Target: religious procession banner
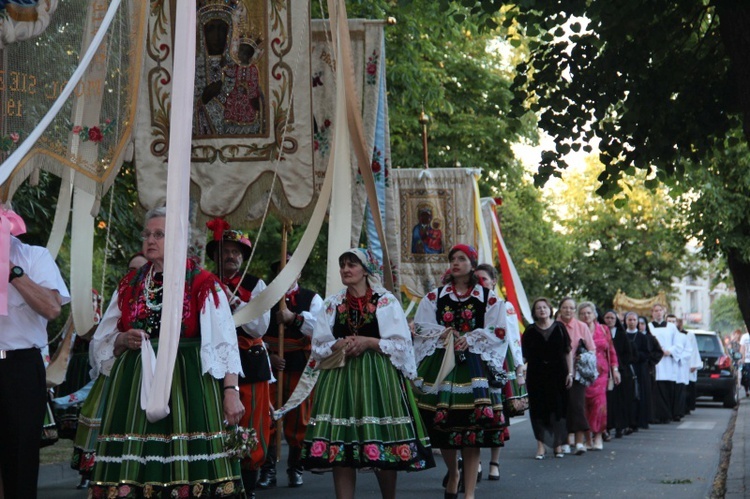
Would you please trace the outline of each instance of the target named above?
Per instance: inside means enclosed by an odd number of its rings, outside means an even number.
[[[666,308],[668,307],[668,301],[666,295],[663,291],[659,292],[657,296],[649,298],[641,299],[631,298],[619,289],[613,300],[613,307],[617,314],[621,316],[625,313],[630,312],[635,312],[639,315],[647,317],[651,316],[651,311],[654,305],[659,304]]]
[[[363,126],[382,219],[388,227],[394,222],[385,206],[396,203],[395,190],[389,178],[391,165],[385,66],[385,21],[354,19],[348,21],[352,50],[355,84],[361,103]],[[331,152],[331,141],[337,124],[335,117],[336,79],[329,23],[324,20],[312,20],[311,60],[314,138],[313,142],[316,184],[318,190],[323,181]],[[351,160],[354,183],[351,194],[353,209],[350,234],[352,246],[357,246],[364,222],[369,247],[378,259],[382,259],[382,243],[379,239],[366,203],[366,195],[356,157],[353,151]],[[398,234],[390,230],[386,236],[392,262],[398,262]]]
[[[110,9],[109,0],[32,1],[0,1],[0,46],[4,58],[0,81],[0,95],[2,104],[0,136],[0,160],[5,161],[37,128],[50,112],[49,120],[45,130],[25,155],[11,165],[3,164],[3,170],[10,169],[0,192],[2,200],[9,199],[24,180],[38,169],[44,169],[61,177],[71,177],[73,185],[95,195],[97,200],[93,210],[98,211],[98,201],[114,180],[122,161],[132,155],[131,139],[145,26],[146,7],[142,2],[124,0],[112,10],[113,16],[91,62],[69,98],[57,101],[101,27]]]
[[[392,169],[399,201],[398,220],[396,227],[400,227],[400,273],[401,290],[413,300],[419,299],[432,289],[441,284],[441,279],[448,267],[448,252],[453,245],[463,243],[476,246],[475,213],[473,187],[475,170],[460,168],[439,169]]]
[[[313,164],[311,99],[309,9],[308,3],[289,0],[198,0],[197,5],[197,40],[191,164],[192,191],[199,207],[200,222],[221,215],[234,225],[247,226],[250,221],[262,219],[270,195],[272,209],[286,220],[302,222],[308,218],[316,197]],[[166,163],[169,135],[169,110],[173,85],[172,34],[174,1],[151,1],[147,44],[139,103],[136,149],[137,178],[141,203],[148,209],[163,204],[166,190]]]

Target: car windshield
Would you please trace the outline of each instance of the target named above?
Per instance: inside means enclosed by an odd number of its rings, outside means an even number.
[[[717,336],[712,335],[708,335],[696,334],[696,338],[698,345],[699,350],[701,354],[712,354],[719,355],[723,354],[723,350],[721,346],[720,341]]]

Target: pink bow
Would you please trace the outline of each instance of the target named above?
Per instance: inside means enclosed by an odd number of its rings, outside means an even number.
[[[12,210],[0,208],[0,315],[8,316],[8,293],[10,265],[10,235],[17,236],[26,233],[26,227],[22,218]]]

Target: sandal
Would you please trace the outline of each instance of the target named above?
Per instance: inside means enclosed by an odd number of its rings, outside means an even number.
[[[535,457],[536,460],[544,460],[545,458],[545,454],[537,454]]]
[[[491,481],[497,481],[500,479],[499,468],[499,463],[490,461],[489,464],[488,476],[487,479]],[[490,472],[492,472],[492,469],[493,465],[498,471],[498,475],[494,475]]]

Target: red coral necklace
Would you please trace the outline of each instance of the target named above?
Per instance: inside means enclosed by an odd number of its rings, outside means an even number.
[[[360,297],[355,297],[347,291],[346,296],[346,304],[347,324],[351,333],[357,335],[360,328],[365,324],[367,318],[366,305],[372,300],[372,290],[369,286],[364,296]]]
[[[456,297],[460,300],[469,297],[473,289],[473,288],[469,287],[464,293],[459,293],[458,289],[457,288],[454,283],[453,287],[453,291]]]

